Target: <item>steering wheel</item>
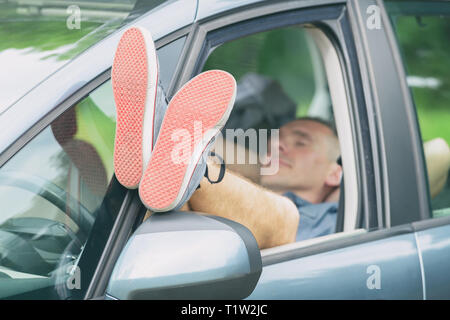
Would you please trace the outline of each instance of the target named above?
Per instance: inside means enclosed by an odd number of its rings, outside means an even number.
[[[26,190],[43,198],[53,204],[63,212],[68,208],[72,214],[70,217],[78,226],[80,230],[76,235],[81,239],[86,239],[94,223],[95,219],[92,213],[91,213],[80,203],[64,190],[52,182],[37,176],[29,174],[25,174],[14,171],[0,172],[0,185],[14,187]]]
[[[93,215],[80,203],[64,190],[52,182],[37,176],[13,171],[9,171],[0,173],[0,185],[19,188],[28,191],[41,197],[53,204],[63,212],[68,208],[71,213],[71,219],[78,225],[79,229],[76,234],[68,227],[60,222],[52,221],[49,219],[33,217],[31,218],[21,217],[20,220],[30,219],[28,225],[44,224],[48,228],[52,228],[56,227],[63,228],[70,238],[70,241],[61,254],[55,270],[51,273],[51,277],[55,279],[55,289],[60,298],[68,298],[70,293],[65,286],[65,281],[68,275],[67,270],[68,266],[76,262],[76,254],[83,250],[83,246],[93,226],[95,219]],[[38,265],[41,263],[45,264],[36,251],[36,256],[33,261]],[[19,239],[23,245],[29,245],[23,239]],[[30,265],[29,267],[33,270],[35,266]],[[28,252],[35,252],[29,248]],[[9,236],[14,236],[11,232]],[[9,258],[14,260],[14,256]],[[26,272],[29,270],[21,270]],[[36,234],[37,238],[40,235]]]

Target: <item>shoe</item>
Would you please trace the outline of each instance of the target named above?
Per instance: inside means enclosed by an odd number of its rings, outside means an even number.
[[[162,212],[179,209],[188,200],[199,184],[205,174],[207,157],[216,137],[227,121],[233,107],[236,94],[236,82],[232,75],[224,71],[212,70],[200,74],[192,79],[181,88],[169,103],[158,137],[147,168],[139,186],[139,194],[142,202],[150,210],[154,212]]]
[[[140,27],[134,27],[125,31],[120,40],[114,58],[111,75],[117,117],[114,154],[114,168],[117,179],[124,186],[130,189],[136,189],[140,182],[145,168],[150,158],[159,127],[164,114],[166,105],[159,106],[164,100],[162,89],[158,84],[158,62],[154,44],[151,34],[148,30]]]

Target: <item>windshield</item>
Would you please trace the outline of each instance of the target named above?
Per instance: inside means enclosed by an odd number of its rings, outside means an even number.
[[[120,27],[165,1],[138,1],[134,0],[92,1],[79,1],[25,0],[10,0],[5,2],[0,2],[0,87],[0,113],[16,101],[33,87],[73,58]]]

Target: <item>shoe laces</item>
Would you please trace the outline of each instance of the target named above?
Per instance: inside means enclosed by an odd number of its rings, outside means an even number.
[[[210,184],[214,184],[218,183],[222,181],[225,174],[225,163],[222,157],[217,154],[213,151],[212,150],[209,154],[209,155],[214,157],[214,156],[220,160],[220,170],[219,175],[216,181],[211,180],[209,177],[208,170],[208,166],[206,165],[205,175],[204,173],[204,175],[209,182]],[[201,188],[200,187],[200,185],[198,185],[197,189]]]
[[[208,170],[208,166],[206,166],[205,176],[207,179],[211,184],[215,184],[220,182],[222,181],[225,174],[225,163],[222,157],[217,154],[213,151],[211,151],[209,155],[214,157],[214,156],[220,160],[220,170],[219,175],[216,181],[212,181],[209,177]]]

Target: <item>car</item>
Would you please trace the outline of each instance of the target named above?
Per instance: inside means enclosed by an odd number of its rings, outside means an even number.
[[[450,189],[447,169],[432,197],[428,174],[431,164],[425,156],[423,142],[435,139],[450,143],[450,70],[444,67],[450,62],[449,37],[450,3],[445,1],[320,0],[314,1],[207,0],[78,2],[74,6],[68,1],[9,1],[0,3],[0,60],[1,70],[0,121],[0,299],[263,299],[450,299]],[[251,232],[239,223],[203,213],[172,212],[147,215],[137,190],[127,190],[116,181],[113,164],[115,109],[110,78],[115,49],[123,32],[134,25],[151,30],[159,57],[160,80],[168,101],[185,82],[204,70],[221,69],[230,72],[237,79],[238,89],[235,107],[225,128],[258,129],[276,128],[287,119],[307,115],[334,121],[342,152],[343,170],[336,233],[261,250]]]

